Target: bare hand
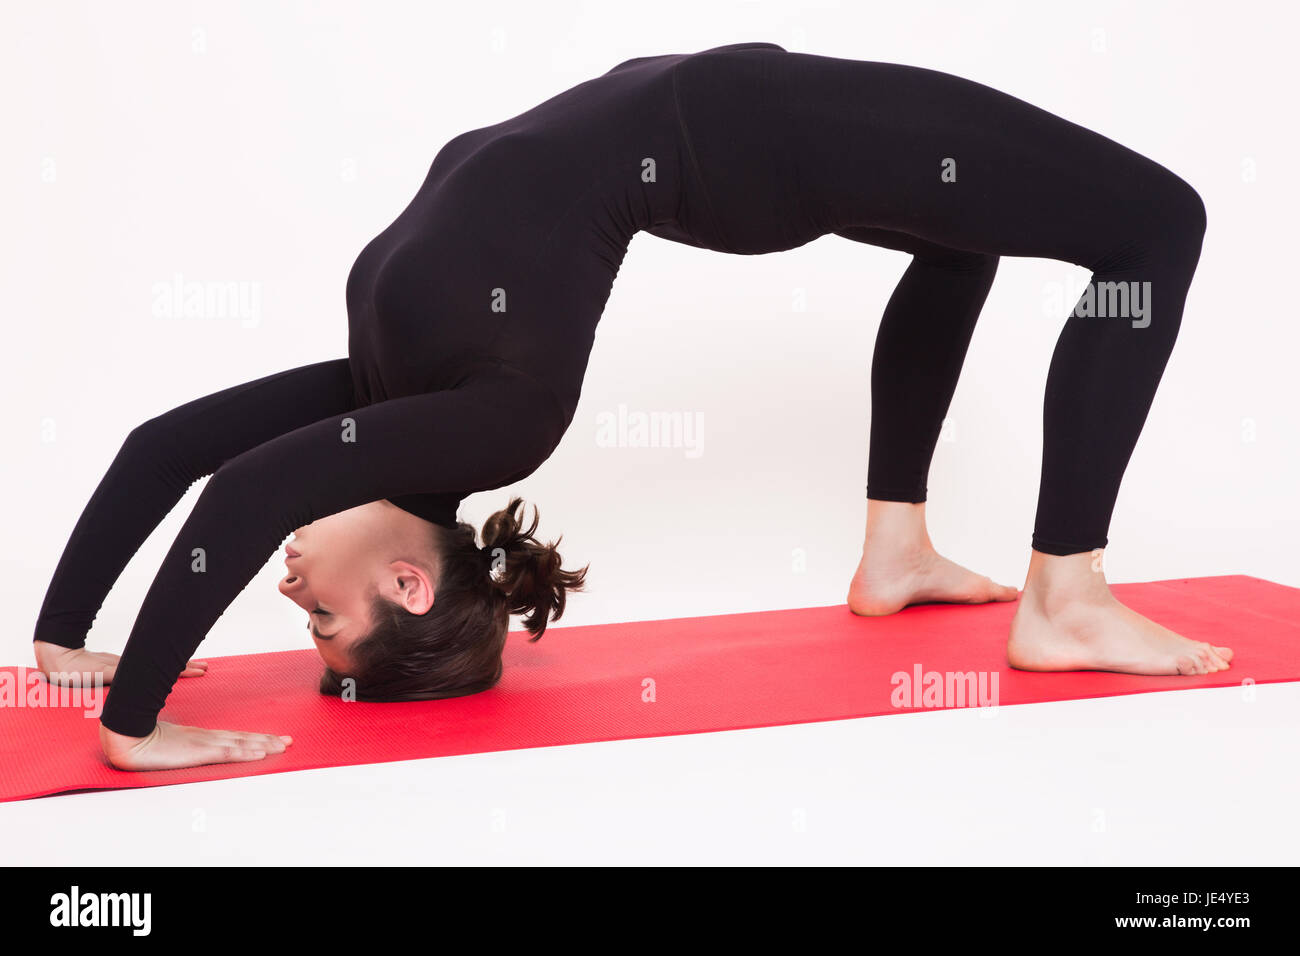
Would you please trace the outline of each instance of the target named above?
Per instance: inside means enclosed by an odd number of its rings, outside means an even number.
[[[68,686],[72,680],[66,675],[77,674],[82,686],[93,684],[95,674],[100,675],[104,684],[111,683],[120,659],[119,655],[102,652],[92,652],[85,648],[69,648],[41,641],[34,641],[34,647],[38,668],[46,677],[49,682],[61,686]],[[190,660],[180,677],[197,677],[206,674],[207,661]]]
[[[212,730],[158,721],[151,735],[140,738],[120,735],[100,724],[101,747],[110,764],[121,770],[136,771],[172,769],[210,764],[254,761],[262,759],[268,755],[282,753],[292,742],[292,737],[259,733]]]

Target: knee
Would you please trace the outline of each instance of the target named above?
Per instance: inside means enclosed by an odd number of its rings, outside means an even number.
[[[1166,240],[1172,240],[1191,251],[1199,252],[1207,226],[1207,215],[1205,203],[1195,188],[1172,172],[1167,172],[1155,194],[1158,205],[1161,228]]]
[[[1179,200],[1179,216],[1185,232],[1199,240],[1203,238],[1207,227],[1207,212],[1203,199],[1195,189],[1185,181],[1180,179]]]

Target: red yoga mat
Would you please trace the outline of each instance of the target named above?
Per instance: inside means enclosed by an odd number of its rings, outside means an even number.
[[[295,740],[285,753],[254,762],[152,772],[122,772],[106,764],[98,745],[98,722],[81,700],[73,706],[0,706],[0,800],[15,800],[74,790],[146,787],[328,767],[579,743],[833,720],[993,702],[1005,705],[1300,679],[1300,589],[1241,575],[1114,585],[1119,600],[1189,638],[1234,648],[1234,666],[1222,673],[1189,677],[1146,677],[1095,672],[1029,673],[1009,669],[1004,646],[1015,604],[914,606],[886,618],[858,618],[845,605],[552,629],[535,645],[517,631],[506,641],[504,678],[494,689],[464,698],[410,703],[348,703],[316,692],[321,664],[314,649],[210,658],[206,677],[179,680],[162,715],[168,721],[211,728],[287,734]],[[981,674],[987,696],[954,697],[962,682],[940,681],[950,692],[923,694],[927,674]],[[0,668],[0,680],[24,681],[25,668]]]

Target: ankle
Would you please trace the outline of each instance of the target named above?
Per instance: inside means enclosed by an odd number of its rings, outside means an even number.
[[[1050,555],[1033,550],[1022,598],[1022,603],[1048,616],[1053,616],[1082,605],[1100,605],[1110,603],[1115,600],[1105,579],[1100,563],[1091,552],[1065,556]]]
[[[934,551],[925,523],[925,503],[898,502],[869,499],[864,550],[903,555],[920,556]]]

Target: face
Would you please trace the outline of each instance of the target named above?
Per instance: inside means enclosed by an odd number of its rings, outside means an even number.
[[[322,518],[296,530],[285,549],[287,574],[279,583],[279,590],[306,612],[309,631],[325,665],[343,674],[349,670],[348,649],[371,629],[370,604],[376,592],[417,615],[426,613],[433,605],[438,562],[433,547],[433,525],[385,501],[377,501]]]

